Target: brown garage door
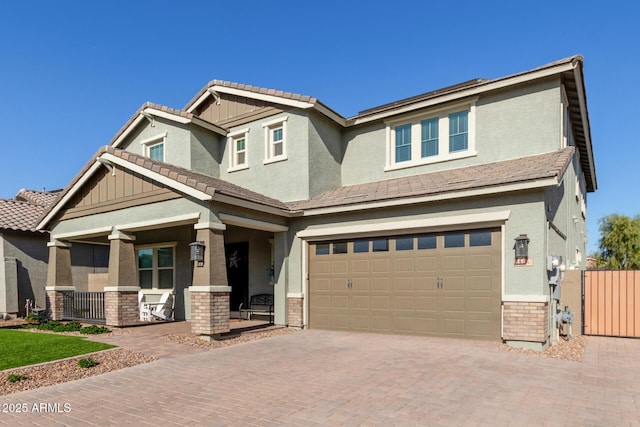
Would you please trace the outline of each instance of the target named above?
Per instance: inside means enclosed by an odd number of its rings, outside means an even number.
[[[309,244],[309,324],[310,328],[461,337],[485,339],[499,339],[501,314],[501,241],[499,228],[453,232],[320,242]]]

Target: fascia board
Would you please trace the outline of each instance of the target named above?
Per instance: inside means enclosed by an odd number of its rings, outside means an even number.
[[[290,213],[288,210],[276,208],[245,200],[230,196],[220,194],[216,192],[212,198],[213,201],[215,201],[231,205],[245,208],[253,210],[267,213],[279,216],[290,217]]]
[[[252,219],[228,214],[220,213],[218,216],[223,223],[236,226],[253,229],[269,232],[283,232],[288,231],[289,227],[282,225],[269,222]]]
[[[395,109],[385,111],[361,118],[355,117],[348,120],[350,126],[357,125],[374,121],[424,108],[443,103],[448,102],[467,97],[478,95],[482,93],[547,77],[562,73],[566,71],[570,71],[576,68],[576,63],[565,64],[534,72],[503,79],[492,83],[488,83],[479,87],[472,88],[439,97],[428,99],[420,102]]]
[[[222,86],[213,86],[212,88],[215,92],[228,94],[262,100],[268,102],[280,104],[303,109],[313,108],[314,104],[309,102],[299,101],[274,95],[265,94]]]
[[[77,192],[91,177],[102,165],[97,160],[78,181],[67,193],[61,200],[57,202],[53,209],[42,219],[36,227],[36,230],[42,230],[48,223],[59,211]]]
[[[145,119],[143,115],[139,113],[135,120],[129,125],[115,141],[111,144],[114,148],[118,148],[127,137],[140,122]]]
[[[211,200],[213,196],[176,181],[158,173],[120,158],[109,153],[105,153],[101,157],[113,163],[154,180],[168,187],[203,201]]]
[[[452,192],[434,195],[418,197],[412,197],[401,199],[395,199],[386,201],[322,208],[318,208],[305,210],[301,216],[314,216],[367,210],[385,208],[440,201],[487,195],[526,190],[558,185],[558,179],[554,178],[550,178],[530,182],[471,190]]]
[[[595,173],[595,167],[593,159],[592,145],[591,140],[590,127],[587,109],[586,99],[584,89],[584,82],[579,67],[575,67],[574,71],[574,75],[576,82],[576,86],[578,93],[581,115],[583,126],[583,131],[585,135],[587,153],[588,157],[589,167],[592,179],[592,185],[594,189],[597,189],[597,181]]]
[[[352,225],[328,226],[330,227],[308,229],[302,230],[296,233],[296,237],[307,240],[317,240],[326,238],[332,236],[356,236],[377,235],[394,232],[401,230],[434,229],[432,228],[445,229],[456,229],[463,225],[477,224],[490,225],[504,223],[509,219],[511,212],[510,210],[501,211],[450,216],[446,217],[439,216],[432,218],[411,219],[378,223],[370,223],[366,224],[356,223]]]

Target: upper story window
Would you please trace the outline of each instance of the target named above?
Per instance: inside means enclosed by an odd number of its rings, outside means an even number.
[[[139,142],[143,147],[144,155],[154,160],[164,162],[165,158],[165,142],[167,135],[166,131],[158,135],[143,140]]]
[[[229,157],[229,167],[228,171],[234,171],[248,168],[248,149],[249,129],[247,128],[230,133],[228,139],[230,148]]]
[[[476,155],[475,148],[475,100],[466,103],[431,111],[428,113],[416,114],[387,122],[387,162],[385,170],[390,170],[468,157]]]
[[[284,116],[266,123],[262,125],[265,131],[265,155],[264,164],[269,163],[288,159],[287,158],[286,141],[286,126],[288,117]]]

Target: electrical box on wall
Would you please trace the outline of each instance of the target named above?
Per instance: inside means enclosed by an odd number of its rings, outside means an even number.
[[[561,284],[564,271],[564,265],[562,262],[563,260],[561,256],[548,256],[547,259],[548,283],[552,286],[553,299],[559,301],[561,296]]]

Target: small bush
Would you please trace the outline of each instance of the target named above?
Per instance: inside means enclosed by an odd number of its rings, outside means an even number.
[[[48,321],[50,322],[43,323],[37,326],[38,329],[43,330],[50,330],[56,332],[71,332],[78,331],[83,327],[80,323],[76,321],[72,321],[67,323],[63,323],[56,321]]]
[[[17,374],[9,374],[7,378],[8,382],[13,383],[28,379],[26,376]]]
[[[27,327],[31,327],[32,325],[36,325],[40,324],[40,318],[37,314],[33,314],[33,313],[26,316],[25,321],[27,325],[30,325]]]
[[[110,332],[110,330],[103,326],[91,325],[89,326],[83,327],[80,329],[80,333],[83,334],[101,334]]]
[[[94,358],[88,357],[90,358],[83,358],[79,360],[78,361],[78,365],[82,368],[90,368],[98,365],[98,362],[93,359]]]

